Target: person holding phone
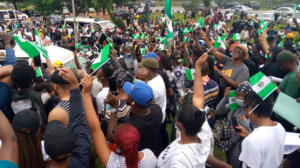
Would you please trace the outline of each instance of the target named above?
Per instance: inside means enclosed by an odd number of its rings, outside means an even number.
[[[227,119],[227,121],[231,122],[231,126],[236,126],[237,120],[240,125],[242,125],[248,132],[252,132],[249,122],[245,117],[239,117],[244,115],[245,113],[243,109],[241,108],[245,106],[244,101],[244,97],[252,90],[251,86],[249,82],[245,81],[238,85],[236,92],[236,101],[240,108],[239,108],[235,110],[230,110],[229,104],[229,95],[231,88],[227,87],[225,91],[225,95],[216,108],[215,114],[220,116],[224,116],[225,115]],[[241,139],[239,135],[233,130],[231,133],[231,141],[233,144],[229,150],[225,151],[227,163],[231,165],[232,165],[233,168],[239,168],[240,164],[239,158],[238,158],[241,152],[240,146],[241,144]],[[235,125],[232,124],[235,123]]]

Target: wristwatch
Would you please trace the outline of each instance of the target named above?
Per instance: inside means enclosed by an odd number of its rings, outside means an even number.
[[[225,75],[223,72],[221,75],[221,77],[222,79]]]
[[[111,114],[118,112],[118,110],[114,108],[111,108],[110,110]]]

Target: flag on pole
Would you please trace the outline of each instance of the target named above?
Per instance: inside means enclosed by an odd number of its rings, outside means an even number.
[[[194,80],[195,69],[188,69],[185,71],[186,73],[187,80],[192,81],[190,80]]]
[[[257,32],[259,36],[260,36],[262,32],[261,33],[261,29],[258,29]]]
[[[167,38],[165,37],[160,40],[160,44],[161,44],[167,41]]]
[[[43,44],[40,36],[37,29],[35,27],[34,29],[34,33],[36,41],[36,45],[41,48],[43,48]]]
[[[250,21],[250,24],[251,26],[255,24],[254,23],[253,21]]]
[[[229,104],[230,110],[235,110],[239,108],[239,105],[237,104],[236,97],[236,91],[232,91],[232,89],[229,94]]]
[[[184,36],[183,43],[184,44],[188,38],[188,36],[186,36],[185,38]]]
[[[238,33],[234,33],[233,36],[233,40],[236,41],[240,41],[241,39],[241,35]]]
[[[251,77],[249,80],[253,90],[254,91],[264,100],[265,99],[274,91],[276,90],[276,86],[272,83],[270,79],[261,72],[258,72],[258,73]]]
[[[80,42],[76,44],[75,48],[76,50],[81,46],[81,42]]]
[[[36,77],[42,77],[43,79],[43,75],[40,67],[36,70]]]
[[[202,16],[199,20],[199,27],[204,27],[204,22]]]
[[[30,58],[33,58],[41,54],[46,58],[49,58],[48,54],[43,48],[39,47],[36,45],[20,37],[16,36],[14,36],[15,41],[16,41],[22,50],[26,53],[27,53]]]
[[[140,51],[142,56],[144,56],[146,51],[146,48],[141,48]]]
[[[278,46],[282,48],[282,40],[278,45]]]
[[[223,40],[227,38],[228,34],[227,32],[226,34],[221,37],[221,40]]]
[[[297,10],[297,6],[295,5],[293,5],[294,12],[295,14]]]
[[[222,40],[221,37],[217,37],[214,43],[213,48],[216,48],[221,47],[225,49],[225,45],[224,45]]]
[[[173,34],[172,19],[173,17],[171,9],[171,0],[166,0],[165,7],[166,19],[166,23],[168,30],[166,37],[167,39],[172,38],[173,38]],[[166,48],[168,48],[168,43],[166,43]]]
[[[260,27],[264,30],[266,30],[266,29],[268,26],[268,22],[266,20],[262,20],[260,23]]]
[[[91,66],[91,67],[94,71],[98,69],[108,61],[109,59],[108,54],[109,56],[110,48],[110,43],[108,43],[101,51],[101,52],[97,58],[96,58]]]
[[[183,35],[184,35],[189,32],[190,32],[194,31],[190,28],[184,28],[183,31]]]
[[[213,27],[215,29],[217,29],[217,24],[214,24]]]

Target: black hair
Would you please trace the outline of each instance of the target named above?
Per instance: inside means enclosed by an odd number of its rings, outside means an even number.
[[[41,91],[45,90],[49,93],[53,92],[53,88],[51,82],[46,82],[40,77],[38,77],[34,86],[34,90],[37,92],[41,92]]]
[[[255,29],[259,29],[260,25],[258,23],[254,22],[254,27]]]
[[[259,43],[255,43],[256,49],[260,51],[262,50],[262,45]]]
[[[22,65],[17,65],[13,70],[11,74],[11,78],[14,84],[22,89],[26,89],[30,87],[30,85],[34,83],[36,77],[36,73],[34,69],[30,66],[25,64],[20,64]]]
[[[205,112],[200,110],[196,107],[192,105],[184,105],[186,106],[182,106],[178,113],[178,120],[183,126],[185,130],[186,134],[191,136],[195,135],[199,132],[200,132],[202,126],[206,119],[205,116]]]
[[[121,65],[124,70],[128,71],[128,68],[125,62],[120,60],[118,61],[120,65]]]
[[[161,61],[162,67],[166,70],[172,70],[171,64],[171,60],[169,56],[164,54],[161,54],[160,59],[161,59],[160,63]]]
[[[214,76],[214,59],[213,58],[209,56],[207,59],[207,62],[209,66],[210,74],[208,76],[212,79]]]
[[[198,58],[196,59],[201,58],[199,57],[203,55],[203,51],[198,49],[197,49],[193,51],[193,54]]]
[[[113,74],[114,70],[108,66],[103,66],[102,68],[103,76],[107,79],[109,79]]]
[[[256,107],[252,114],[254,114],[259,117],[262,118],[269,118],[271,116],[272,112],[272,103],[269,97],[264,100],[263,100],[258,96],[256,92],[252,91],[245,95],[244,101],[245,105],[251,105],[253,109],[255,107]]]
[[[267,41],[270,43],[274,42],[275,38],[275,36],[269,36],[268,38],[267,36]]]

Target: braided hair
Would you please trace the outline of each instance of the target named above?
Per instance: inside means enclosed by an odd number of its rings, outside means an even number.
[[[139,159],[139,151],[138,153],[139,142],[140,136],[138,130],[133,126],[129,124],[122,124],[115,130],[114,135],[114,141],[118,147],[119,147],[122,152],[123,155],[124,153],[126,166],[128,168],[138,168]]]

